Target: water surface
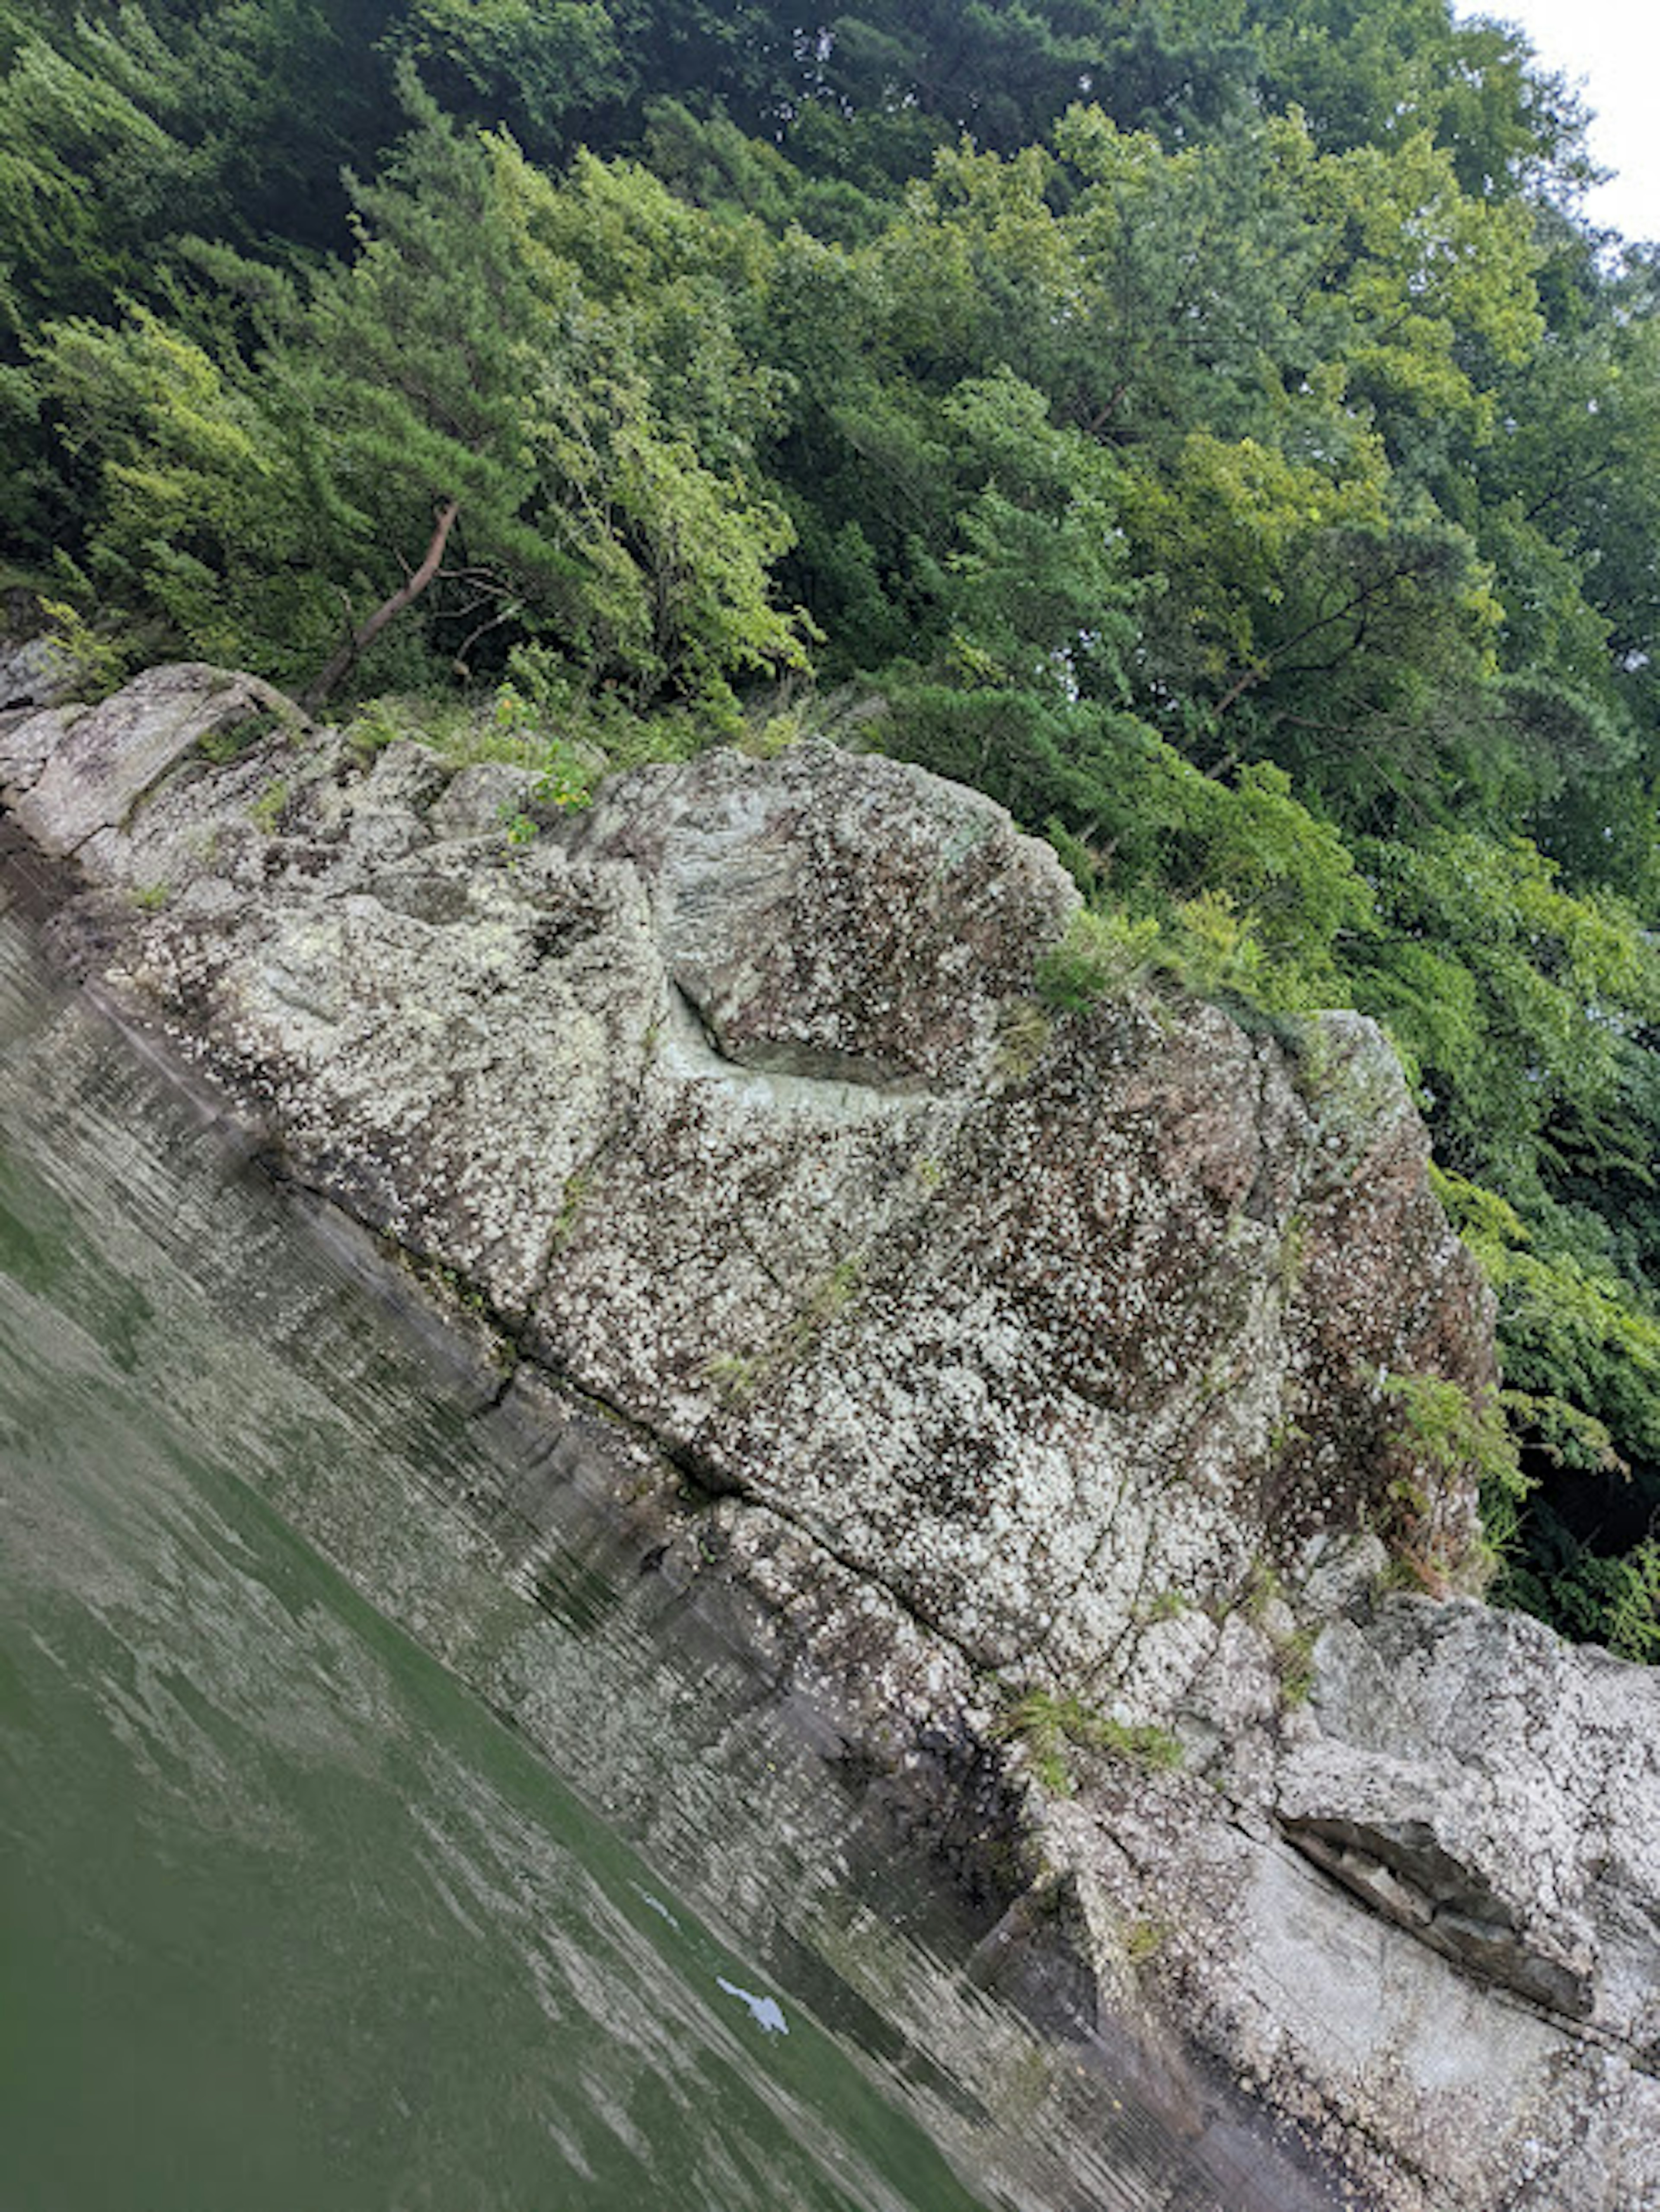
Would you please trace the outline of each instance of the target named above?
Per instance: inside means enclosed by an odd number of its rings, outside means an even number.
[[[477,1395],[242,1158],[225,1132],[77,999],[48,988],[16,914],[0,919],[0,2212],[532,2212],[532,2208],[884,2212],[1239,2212],[1326,2203],[1205,2108],[1171,2127],[1097,2051],[1049,2045],[968,1971],[976,1934],[696,1596],[656,1585],[575,1494],[564,1529],[519,1522],[510,1501],[538,1446],[477,1415]]]

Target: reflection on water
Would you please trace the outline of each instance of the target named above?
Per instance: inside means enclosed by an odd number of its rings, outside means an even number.
[[[963,1973],[969,1936],[779,1711],[769,1686],[690,1598],[639,1574],[574,1501],[562,1543],[512,1524],[514,1441],[320,1243],[224,1140],[83,1006],[46,991],[16,921],[0,920],[0,2212],[508,2212],[542,2207],[952,2212],[978,2206],[1220,2212],[1326,2203],[1292,2182],[1218,2179],[1095,2065],[1049,2048]]]

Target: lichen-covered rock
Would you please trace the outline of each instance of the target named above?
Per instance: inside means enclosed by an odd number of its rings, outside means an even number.
[[[1581,2018],[1660,2065],[1660,1675],[1592,1650],[1572,1650],[1539,1623],[1466,1602],[1434,1606],[1421,1602],[1395,1604],[1365,1628],[1339,1620],[1321,1637],[1310,1705],[1322,1733],[1286,1760],[1278,1778],[1277,1815],[1287,1838],[1449,1955],[1554,2011]]]
[[[722,752],[686,766],[645,769],[603,797],[579,830],[579,851],[632,867],[651,885],[665,969],[726,1061],[758,1070],[879,1086],[963,1085],[982,1072],[994,1046],[997,1008],[1030,985],[1033,945],[1057,933],[1078,896],[1047,849],[1018,835],[1004,811],[981,795],[894,763],[809,742],[762,766]]]
[[[1607,2212],[1660,2202],[1660,1677],[1593,1650],[1572,1650],[1539,1624],[1473,1604],[1397,1597],[1359,1618],[1329,1624],[1312,1653],[1307,1705],[1272,1722],[1248,1631],[1231,1625],[1225,1683],[1197,1686],[1189,1771],[1159,1777],[1105,1772],[1043,1815],[1045,1860],[1086,1896],[1103,1996],[1117,2008],[1177,2020],[1238,2078],[1337,2152],[1366,2202],[1402,2212]]]
[[[1203,1006],[1130,996],[1062,1019],[1034,996],[1036,965],[1077,903],[1056,860],[985,799],[898,764],[809,744],[763,763],[724,753],[635,774],[526,844],[508,831],[535,799],[521,770],[452,767],[410,743],[365,760],[248,678],[159,670],[96,708],[53,708],[0,726],[0,773],[20,822],[100,887],[63,920],[64,941],[246,1104],[293,1178],[334,1201],[482,1310],[519,1371],[517,1401],[582,1409],[580,1456],[631,1493],[659,1482],[665,1559],[688,1577],[718,1562],[766,1602],[803,1672],[835,1688],[849,1741],[937,1792],[970,1770],[1025,1818],[1044,1899],[1059,1899],[1102,1996],[1208,2055],[1334,2151],[1366,2201],[1402,2212],[1614,2212],[1659,2198],[1660,1716],[1653,1679],[1478,1607],[1376,1597],[1388,1554],[1432,1586],[1453,1586],[1477,1557],[1473,1473],[1414,1461],[1397,1380],[1441,1377],[1478,1398],[1494,1383],[1489,1297],[1426,1184],[1426,1136],[1383,1038],[1356,1015],[1322,1017],[1287,1046]],[[1060,1744],[1084,1786],[1072,1801],[1033,1790],[1027,1731]],[[1180,1751],[1175,1771],[1138,1765],[1135,1752]]]
[[[299,719],[292,704],[257,678],[190,665],[153,669],[96,707],[63,705],[46,708],[6,732],[0,757],[0,784],[21,829],[52,858],[74,855],[97,831],[119,829],[139,799],[204,741],[262,714]]]
[[[1209,1009],[1121,1005],[1058,1025],[1030,997],[1033,963],[1076,902],[1058,864],[984,799],[912,769],[812,747],[763,764],[726,754],[626,779],[593,812],[524,848],[484,830],[432,755],[403,744],[362,769],[272,768],[271,750],[157,793],[104,861],[107,873],[173,885],[169,908],[137,927],[125,971],[132,988],[185,1024],[221,1072],[262,1099],[293,1171],[431,1265],[472,1283],[550,1371],[643,1424],[717,1489],[735,1490],[788,1518],[987,1667],[1106,1686],[1139,1721],[1167,1719],[1258,1562],[1287,1559],[1311,1529],[1384,1516],[1395,1468],[1379,1374],[1430,1366],[1481,1387],[1491,1374],[1483,1292],[1423,1183],[1421,1135],[1396,1070],[1367,1025],[1334,1019],[1295,1061]],[[1468,1488],[1443,1498],[1451,1555],[1471,1534]],[[1335,1319],[1308,1285],[1329,1272]]]
[[[1399,2212],[1618,2212],[1660,2202],[1660,2088],[1651,2054],[1456,1962],[1402,1919],[1369,1909],[1260,1814],[1189,1775],[1103,1780],[1046,1810],[1044,1838],[1050,1881],[1064,1878],[1084,1894],[1102,1998],[1120,2018],[1142,2014],[1155,2025],[1177,2021],[1199,2047],[1338,2159],[1356,2203]]]
[[[0,638],[0,715],[52,707],[76,697],[76,682],[72,657],[48,636],[36,635],[20,639]]]

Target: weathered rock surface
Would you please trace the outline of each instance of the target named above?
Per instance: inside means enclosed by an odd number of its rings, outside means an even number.
[[[98,708],[52,704],[26,716],[0,735],[0,772],[16,793],[12,807],[21,828],[52,859],[74,855],[96,832],[119,830],[137,802],[181,758],[208,739],[260,712],[293,715],[291,704],[256,678],[190,665],[151,670]]]
[[[39,635],[14,639],[0,635],[0,715],[52,706],[73,698],[77,686],[70,657],[49,638]]]
[[[1333,2150],[1368,2203],[1419,2212],[1619,2212],[1660,2199],[1660,1683],[1476,1604],[1377,1595],[1385,1545],[1434,1587],[1468,1573],[1476,1534],[1471,1481],[1414,1465],[1386,1378],[1430,1373],[1481,1393],[1494,1380],[1487,1293],[1426,1187],[1423,1132],[1383,1040],[1355,1016],[1323,1017],[1289,1048],[1207,1008],[1134,997],[1061,1021],[1033,998],[1033,967],[1076,902],[1056,860],[985,799],[897,764],[808,744],[763,763],[727,754],[636,773],[526,846],[503,834],[530,779],[397,744],[366,763],[249,678],[159,670],[105,703],[4,718],[0,774],[20,823],[97,886],[60,924],[82,959],[249,1107],[290,1174],[482,1302],[526,1405],[577,1407],[620,1492],[657,1491],[679,1569],[738,1574],[787,1623],[803,1672],[833,1687],[855,1744],[929,1785],[970,1759],[1019,1798],[1026,1753],[996,1734],[1017,1692],[1100,1709],[1120,1751],[1075,1749],[1081,1794],[1025,1802],[1032,1867],[1108,2002],[1229,2069]],[[1122,1753],[1156,1728],[1183,1747],[1179,1768],[1152,1772]]]
[[[1538,1624],[1466,1601],[1399,1598],[1325,1627],[1314,1650],[1309,1702],[1274,1725],[1272,1749],[1250,1751],[1250,1653],[1235,1646],[1231,1733],[1195,1751],[1189,1771],[1134,1783],[1115,1776],[1048,1814],[1054,1862],[1080,1890],[1099,1958],[1118,1957],[1120,1997],[1187,2021],[1271,2102],[1328,2136],[1341,2113],[1341,2157],[1370,2203],[1554,2211],[1660,2204],[1660,1677],[1593,1650],[1572,1650]],[[1136,1929],[1158,1931],[1152,1956],[1132,1966]],[[1201,1692],[1195,1705],[1214,1727],[1219,1699]]]

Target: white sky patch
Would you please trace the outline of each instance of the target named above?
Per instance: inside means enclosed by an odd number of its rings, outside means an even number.
[[[1493,5],[1459,7],[1461,19],[1484,17],[1517,26],[1525,33],[1545,67],[1578,84],[1585,104],[1595,114],[1588,143],[1597,166],[1620,173],[1586,198],[1584,212],[1594,224],[1617,229],[1631,240],[1660,240],[1660,108],[1657,105],[1657,85],[1660,83],[1660,13],[1649,0],[1493,0]]]

